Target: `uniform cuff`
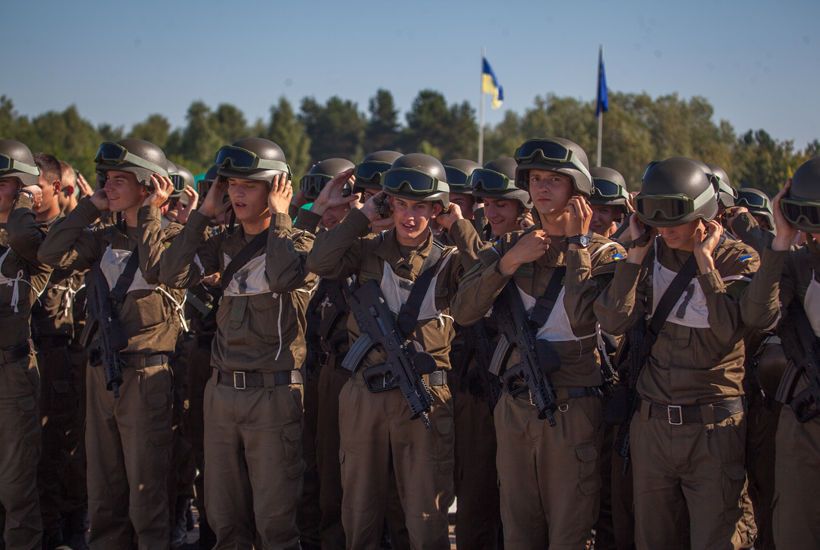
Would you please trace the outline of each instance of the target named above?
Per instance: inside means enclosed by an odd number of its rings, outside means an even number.
[[[697,278],[705,295],[716,294],[725,292],[725,285],[717,269],[713,269],[707,273],[699,275]]]
[[[99,218],[101,214],[100,210],[95,206],[89,197],[83,197],[78,203],[76,207],[72,212],[73,216],[77,217],[86,222],[86,225],[91,224]]]
[[[270,228],[275,231],[282,231],[284,232],[289,231],[293,228],[291,217],[286,213],[277,213],[273,215]]]
[[[322,216],[314,212],[301,207],[296,217],[295,226],[298,229],[307,231],[315,234],[317,232]]]
[[[371,221],[368,218],[360,209],[354,208],[348,214],[341,223],[340,226],[344,228],[345,233],[349,233],[352,238],[368,235]]]

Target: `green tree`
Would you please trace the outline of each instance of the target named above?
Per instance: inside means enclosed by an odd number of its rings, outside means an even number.
[[[175,138],[172,143],[176,148],[169,147],[167,152],[173,158],[182,159],[182,163],[190,170],[196,173],[204,171],[212,164],[215,154],[224,143],[214,128],[212,113],[209,107],[203,101],[195,101],[189,107],[186,117],[186,126],[182,130],[178,142]]]
[[[388,149],[395,149],[398,145],[400,134],[400,127],[398,119],[398,110],[396,109],[393,96],[388,90],[379,89],[369,101],[369,117],[365,131],[364,150],[368,153]]]
[[[128,137],[142,139],[151,142],[164,149],[166,149],[171,130],[171,125],[167,118],[160,114],[152,114],[147,117],[145,121],[135,124],[129,132]]]
[[[280,97],[277,104],[270,109],[270,121],[266,133],[267,137],[281,146],[292,169],[295,186],[300,178],[307,170],[310,162],[310,140],[301,121],[297,118],[289,101],[284,97]]]
[[[302,102],[299,118],[304,125],[310,140],[310,153],[313,162],[333,157],[341,157],[357,162],[363,157],[363,144],[366,119],[358,110],[356,103],[333,96],[322,106],[312,98],[305,98]]]

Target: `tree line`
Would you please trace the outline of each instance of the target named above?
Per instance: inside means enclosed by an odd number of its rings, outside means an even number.
[[[99,142],[127,137],[146,139],[164,148],[169,158],[196,173],[207,171],[219,146],[250,135],[270,138],[283,148],[297,180],[313,162],[330,157],[346,157],[357,163],[366,153],[382,149],[426,152],[445,160],[455,158],[477,158],[478,127],[475,110],[469,102],[449,103],[441,92],[427,89],[419,92],[401,122],[391,91],[379,88],[364,111],[355,102],[334,96],[323,103],[310,96],[302,99],[297,111],[288,99],[281,96],[265,118],[249,121],[241,110],[228,102],[212,107],[201,101],[193,101],[187,110],[185,126],[174,128],[163,114],[152,114],[129,129],[108,124],[92,125],[73,105],[62,111],[49,111],[33,117],[19,115],[9,97],[0,95],[0,136],[26,142],[33,151],[47,151],[67,161],[87,175],[94,173],[93,157]],[[704,97],[682,98],[675,94],[653,98],[646,94],[610,92],[603,134],[603,163],[622,172],[632,190],[638,188],[644,167],[651,161],[681,154],[723,166],[735,186],[753,186],[773,194],[803,161],[820,153],[820,142],[816,139],[801,150],[791,140],[776,140],[762,128],[738,134],[727,120],[714,121],[714,108]],[[556,136],[569,138],[585,148],[593,164],[597,132],[594,102],[549,94],[535,97],[533,105],[520,114],[509,110],[498,124],[485,128],[485,160],[512,154],[518,144],[531,137]]]

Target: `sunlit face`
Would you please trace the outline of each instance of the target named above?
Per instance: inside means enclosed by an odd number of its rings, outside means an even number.
[[[327,208],[324,212],[321,219],[321,225],[328,230],[333,228],[341,222],[350,210],[350,206],[347,204],[343,204]]]
[[[484,197],[484,213],[491,227],[493,236],[501,236],[507,233],[520,229],[519,224],[519,219],[522,209],[521,203],[513,199],[494,198]]]
[[[463,218],[470,220],[474,219],[474,211],[475,199],[470,195],[462,193],[449,193],[449,201],[458,205],[461,211]]]
[[[113,212],[121,212],[140,205],[148,195],[148,190],[138,182],[136,177],[133,173],[115,170],[108,170],[105,174],[105,179],[104,188],[109,204],[109,209]]]
[[[250,221],[255,220],[261,217],[267,208],[267,199],[269,190],[267,182],[254,180],[237,178],[227,178],[227,184],[228,194],[237,222]]]
[[[702,222],[699,219],[685,224],[667,227],[657,227],[656,229],[658,234],[669,248],[686,250],[691,248],[695,232]]]
[[[18,190],[20,187],[20,180],[15,177],[0,177],[0,212],[6,213],[10,212],[12,208],[17,195]]]
[[[592,213],[592,217],[590,225],[590,229],[594,232],[607,237],[613,234],[617,229],[617,224],[623,216],[622,211],[619,207],[598,205],[591,205]]]
[[[415,240],[423,236],[429,228],[431,219],[441,213],[442,207],[439,203],[435,203],[427,201],[417,201],[401,197],[390,196],[390,202],[395,229],[400,241],[405,240]]]
[[[36,211],[35,214],[40,214],[49,211],[53,206],[56,201],[59,205],[58,198],[60,187],[60,180],[52,180],[41,170],[37,184],[40,188],[42,192],[42,200],[40,206]]]
[[[563,211],[573,193],[573,183],[571,178],[564,174],[547,170],[531,169],[528,175],[529,191],[536,210],[543,215],[554,215]]]

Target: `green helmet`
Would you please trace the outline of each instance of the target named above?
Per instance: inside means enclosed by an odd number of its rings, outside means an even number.
[[[763,216],[768,220],[770,227],[775,228],[774,222],[772,204],[770,197],[764,191],[749,187],[745,187],[738,190],[738,198],[736,202],[736,206],[741,206],[745,207],[753,214]]]
[[[714,219],[718,211],[716,177],[705,172],[700,163],[691,159],[680,157],[674,157],[661,161],[657,161],[649,164],[643,176],[641,190],[636,199],[636,213],[640,221],[648,225],[660,227],[681,225],[699,219],[707,221]]]
[[[629,194],[626,187],[626,183],[624,177],[617,171],[611,168],[605,167],[594,167],[590,169],[590,173],[593,179],[593,186],[591,195],[589,201],[591,205],[620,207],[624,212],[628,212],[628,206]]]
[[[18,141],[9,139],[0,139],[0,178],[13,177],[17,178],[22,186],[36,185],[38,182],[40,171],[35,162],[34,156],[26,145]]]
[[[451,192],[467,194],[471,194],[471,188],[468,182],[469,177],[475,169],[481,168],[480,164],[471,160],[465,159],[455,159],[444,163],[447,180]]]
[[[271,184],[275,176],[285,173],[290,180],[291,175],[290,168],[286,162],[285,155],[281,147],[272,141],[262,138],[244,138],[228,146],[224,146],[216,153],[215,162],[218,166],[217,174],[221,177],[247,179],[261,181]]]
[[[304,196],[308,201],[312,201],[316,199],[321,191],[328,182],[344,171],[356,167],[351,161],[341,158],[329,158],[313,164],[307,174],[302,177],[300,181],[300,187]]]
[[[516,186],[515,179],[517,163],[512,157],[501,157],[485,164],[483,168],[477,168],[471,175],[469,181],[471,192],[475,197],[484,198],[504,199],[517,200],[525,209],[532,209],[532,203],[528,192],[523,190]]]
[[[202,179],[198,182],[197,191],[203,200],[207,194],[210,189],[210,187],[218,177],[218,165],[212,165],[207,171]]]
[[[382,175],[382,189],[389,195],[420,201],[438,202],[445,208],[449,207],[449,186],[446,180],[446,172],[441,162],[434,157],[421,153],[410,153],[402,156],[395,160],[390,169]]]
[[[794,174],[791,183],[788,193],[780,200],[780,207],[787,221],[794,227],[809,233],[820,233],[820,157],[814,157],[801,165]]]
[[[564,174],[571,178],[575,193],[589,197],[592,190],[592,178],[589,171],[589,164],[587,156],[583,149],[578,144],[563,138],[543,138],[528,140],[515,151],[515,159],[518,164],[516,172],[516,185],[522,189],[529,191],[529,170],[534,169],[547,170]]]
[[[368,154],[357,166],[354,174],[356,179],[353,191],[357,193],[367,190],[381,191],[381,178],[384,172],[388,170],[396,159],[402,156],[400,152],[389,150],[383,150]]]
[[[726,172],[719,166],[712,164],[707,164],[708,172],[718,178],[719,192],[719,198],[718,198],[720,206],[724,208],[730,208],[735,206],[738,196],[738,192],[732,185]]]
[[[122,171],[134,174],[139,184],[151,188],[151,175],[168,176],[167,166],[169,161],[160,147],[146,140],[128,138],[115,142],[103,142],[99,147],[94,160],[97,166],[98,180],[101,176],[104,182],[105,173],[110,170]]]
[[[194,176],[189,170],[170,161],[168,161],[167,169],[174,188],[170,198],[179,198],[182,194],[182,192],[186,185],[192,187],[194,186]]]

